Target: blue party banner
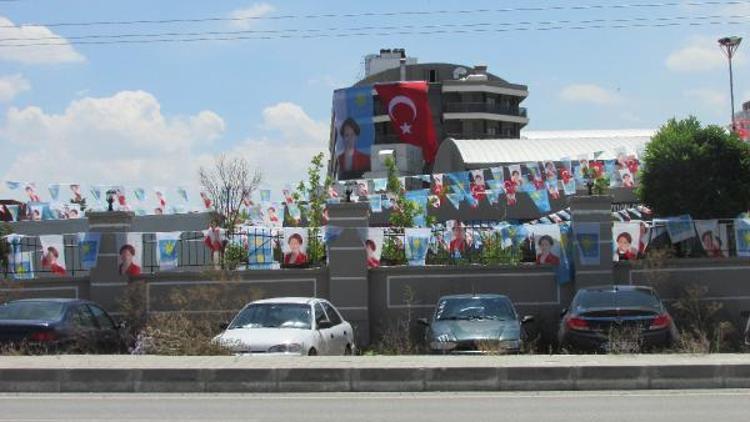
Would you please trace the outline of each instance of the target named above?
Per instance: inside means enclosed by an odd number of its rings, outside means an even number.
[[[580,263],[584,266],[597,266],[601,264],[600,243],[600,227],[599,223],[575,223],[573,228],[576,246],[578,251]]]
[[[180,239],[181,232],[160,232],[156,234],[157,250],[156,261],[159,266],[160,270],[167,270],[177,268],[178,264],[178,246]]]
[[[736,243],[736,251],[738,257],[750,257],[750,218],[739,218],[734,220],[734,228]]]
[[[695,231],[692,219],[690,215],[682,215],[675,217],[670,217],[666,219],[666,228],[672,243],[678,243],[686,240],[695,237]]]
[[[85,270],[92,270],[96,265],[101,239],[101,233],[95,232],[89,232],[87,233],[78,233],[78,244],[82,268]]]
[[[430,244],[430,239],[432,230],[428,228],[408,228],[404,230],[405,236],[405,255],[409,266],[424,266],[428,249]]]
[[[273,254],[273,235],[271,229],[255,227],[248,231],[248,268],[253,270],[268,269],[273,269],[279,266],[275,261]]]
[[[551,208],[548,191],[545,189],[543,190],[539,190],[529,191],[528,194],[530,198],[533,202],[540,213],[547,213],[551,212]]]

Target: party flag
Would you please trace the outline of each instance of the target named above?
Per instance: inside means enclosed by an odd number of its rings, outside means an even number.
[[[49,189],[50,196],[53,201],[58,201],[60,190],[60,184],[52,184],[48,186],[48,191]]]
[[[539,190],[529,191],[528,194],[540,213],[547,213],[551,211],[551,206],[549,200],[549,196],[548,191],[543,189],[544,190]]]
[[[373,187],[373,191],[376,192],[385,192],[387,189],[387,179],[383,178],[375,178],[377,179],[372,179]]]
[[[367,196],[371,211],[375,213],[379,213],[382,212],[382,195],[380,194],[372,194]]]
[[[673,244],[681,242],[694,237],[695,233],[694,227],[691,216],[687,215],[682,215],[680,216],[667,218],[666,223],[666,228],[671,240]]]
[[[13,279],[18,280],[28,280],[34,278],[33,263],[33,252],[16,252],[16,253],[9,255],[9,266],[13,275]]]
[[[5,181],[6,186],[9,190],[13,190],[14,191],[19,189],[22,184],[23,186],[23,182],[17,181]]]
[[[78,243],[81,259],[81,265],[84,270],[92,270],[96,265],[101,239],[101,233],[97,232],[88,232],[86,233],[78,233]]]
[[[424,266],[430,241],[431,229],[427,228],[407,228],[405,231],[405,254],[409,266]]]
[[[271,228],[254,227],[248,231],[248,269],[273,269],[277,264],[274,260],[273,251],[273,236]]]
[[[599,249],[600,230],[599,223],[575,223],[573,228],[575,240],[581,265],[586,266],[597,266],[601,264],[600,247]]]
[[[141,187],[137,187],[133,189],[134,198],[135,197],[136,198],[138,202],[143,202],[146,200],[146,196],[145,189]]]
[[[159,232],[155,235],[157,246],[156,261],[159,266],[160,270],[167,270],[177,268],[178,264],[178,245],[180,238],[181,232]]]
[[[41,252],[42,256],[41,261],[41,265],[43,269],[57,275],[65,275],[66,271],[65,250],[62,235],[44,235],[39,237],[41,246]]]
[[[367,256],[367,264],[368,268],[375,268],[380,266],[380,263],[384,238],[384,229],[381,227],[367,228],[367,236],[364,242]]]
[[[270,202],[271,200],[271,190],[267,189],[261,189],[260,192],[260,201],[263,202]]]
[[[177,187],[176,190],[177,193],[180,198],[185,202],[189,202],[188,193],[186,188],[184,187]]]

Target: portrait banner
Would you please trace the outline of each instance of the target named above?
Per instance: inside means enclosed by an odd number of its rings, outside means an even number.
[[[156,262],[159,266],[160,270],[168,270],[178,268],[178,245],[180,240],[181,232],[159,232],[155,234],[156,246]]]
[[[118,274],[132,277],[141,275],[142,271],[143,241],[143,233],[139,232],[129,232],[118,236],[120,243],[118,249]]]
[[[431,229],[427,228],[408,228],[404,230],[405,236],[405,253],[407,262],[409,266],[424,266],[428,249],[429,248],[431,233]]]
[[[284,266],[303,266],[308,264],[307,246],[308,242],[308,235],[307,228],[284,228],[282,245],[283,261]]]
[[[381,227],[374,227],[372,228],[368,228],[367,233],[367,237],[365,241],[365,247],[367,259],[367,264],[368,268],[376,268],[380,266],[382,251],[384,240],[384,229]]]
[[[636,220],[627,222],[614,222],[612,226],[613,252],[613,259],[615,262],[629,260],[627,261],[637,260],[639,253],[639,246],[641,242],[641,222]]]
[[[560,227],[556,224],[537,224],[528,226],[533,236],[535,246],[536,262],[538,264],[560,265],[562,253]]]
[[[720,225],[718,220],[694,220],[695,228],[702,246],[707,256],[717,258],[728,256],[728,248],[726,232],[726,226]]]
[[[42,250],[41,251],[41,265],[42,269],[56,275],[66,275],[67,271],[66,272],[65,250],[64,246],[63,235],[44,235],[39,237]]]
[[[334,126],[334,148],[333,155],[340,180],[361,177],[364,172],[369,171],[371,166],[370,157],[371,148],[374,142],[373,101],[372,85],[335,90],[333,96]]]
[[[572,165],[570,159],[563,159],[561,162],[561,168],[559,172],[560,179],[562,182],[565,195],[570,196],[576,194],[576,180],[573,175]]]

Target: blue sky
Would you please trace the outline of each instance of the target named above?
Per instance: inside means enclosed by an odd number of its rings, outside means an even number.
[[[440,61],[470,65],[487,63],[490,71],[510,81],[529,85],[530,96],[524,104],[529,110],[530,130],[654,128],[673,116],[697,115],[704,122],[726,124],[729,116],[726,62],[714,40],[728,34],[747,35],[748,24],[653,28],[605,29],[416,35],[378,35],[319,38],[114,45],[69,45],[61,47],[0,48],[0,179],[34,180],[43,185],[52,182],[116,183],[167,186],[196,183],[195,170],[220,152],[240,153],[265,172],[268,186],[276,188],[299,179],[312,153],[326,148],[332,89],[353,83],[361,73],[362,56],[385,47],[402,47],[421,62]],[[208,17],[304,15],[308,14],[510,8],[524,6],[656,3],[645,0],[474,1],[469,4],[444,1],[379,2],[325,1],[166,1],[23,0],[0,4],[3,27],[11,24]],[[329,33],[356,33],[359,27],[373,26],[491,24],[544,21],[738,15],[733,21],[748,22],[750,6],[683,6],[595,10],[385,16],[364,18],[260,19],[247,21],[116,26],[57,27],[28,29],[0,28],[0,38],[59,36],[60,40],[81,35],[330,28]],[[748,39],[737,58],[735,76],[738,105],[750,98]]]

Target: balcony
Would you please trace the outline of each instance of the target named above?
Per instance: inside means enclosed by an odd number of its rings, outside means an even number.
[[[457,102],[455,103],[446,103],[444,106],[444,112],[449,113],[487,113],[507,115],[512,116],[527,117],[527,110],[523,107],[506,106],[501,104],[494,104],[481,102],[477,103],[465,103]]]
[[[516,137],[512,136],[505,135],[497,133],[496,134],[492,134],[480,132],[446,132],[445,136],[455,139],[517,139]]]

